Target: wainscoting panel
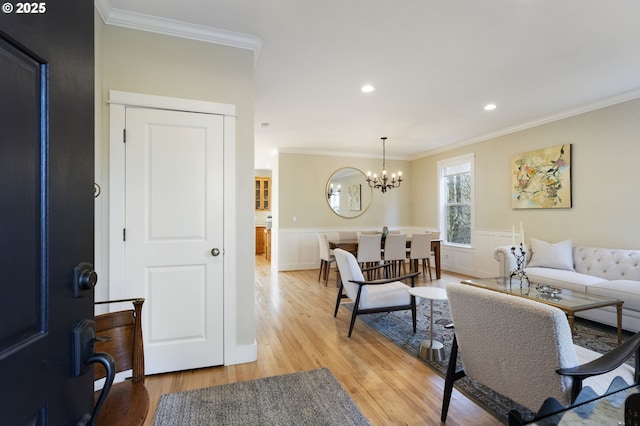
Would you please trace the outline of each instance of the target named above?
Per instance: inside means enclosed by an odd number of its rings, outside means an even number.
[[[319,269],[319,249],[317,233],[322,231],[311,229],[301,229],[299,230],[282,230],[278,232],[279,244],[279,261],[278,270],[281,271]]]

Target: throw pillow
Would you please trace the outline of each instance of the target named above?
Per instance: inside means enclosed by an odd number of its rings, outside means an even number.
[[[564,270],[574,271],[572,248],[572,240],[567,240],[556,243],[550,243],[540,240],[534,238],[530,238],[530,243],[532,255],[527,267],[541,267]]]

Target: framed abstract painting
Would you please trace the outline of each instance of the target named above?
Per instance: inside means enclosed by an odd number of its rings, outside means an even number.
[[[512,194],[511,203],[513,209],[537,209],[572,208],[571,183],[571,144],[566,144],[518,154],[511,156]]]

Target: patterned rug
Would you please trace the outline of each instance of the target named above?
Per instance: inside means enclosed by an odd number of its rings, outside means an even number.
[[[341,426],[345,425],[366,426],[370,424],[356,405],[328,369],[323,368],[314,370],[235,383],[195,390],[162,395],[155,417],[154,426],[236,425],[262,425]]]
[[[417,333],[413,333],[411,323],[411,311],[401,311],[386,313],[361,315],[356,322],[362,321],[378,331],[409,353],[418,355],[421,342],[429,339],[430,317],[429,300],[424,300],[418,305],[417,314]],[[507,424],[509,411],[515,409],[521,412],[525,418],[532,417],[533,413],[506,397],[497,393],[477,382],[466,377],[456,382],[455,388],[464,394],[493,415],[503,423]],[[574,343],[600,353],[605,353],[617,346],[617,337],[615,328],[578,318],[575,321],[575,330]],[[443,343],[445,350],[445,356],[442,362],[421,360],[445,378],[451,346],[453,339],[453,330],[444,327],[451,323],[447,301],[434,301],[434,339]],[[630,337],[632,333],[623,331],[623,339]],[[345,302],[344,307],[351,310],[353,305]],[[632,365],[633,356],[629,361]]]

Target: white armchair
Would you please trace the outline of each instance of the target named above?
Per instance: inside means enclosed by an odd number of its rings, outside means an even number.
[[[584,383],[599,394],[606,392],[614,377],[620,376],[629,384],[638,383],[637,372],[624,362],[634,353],[639,356],[640,332],[604,356],[590,350],[574,345],[566,315],[558,308],[531,300],[462,284],[449,284],[447,288],[450,312],[455,328],[455,335],[449,361],[444,393],[441,420],[445,422],[454,382],[458,379],[467,376],[504,395],[535,412],[550,396],[565,404],[573,403]],[[463,370],[455,370],[459,348],[463,366]]]
[[[334,253],[341,279],[340,288],[338,292],[334,314],[336,317],[342,298],[350,298],[354,303],[348,336],[350,337],[355,323],[356,316],[360,314],[387,312],[403,310],[412,310],[413,331],[416,332],[416,304],[415,297],[409,294],[408,290],[409,286],[400,281],[405,280],[411,280],[410,286],[413,287],[415,278],[419,273],[410,274],[406,276],[389,279],[382,279],[365,281],[363,272],[374,269],[385,268],[385,264],[361,270],[355,257],[350,253],[341,249],[335,249]]]

